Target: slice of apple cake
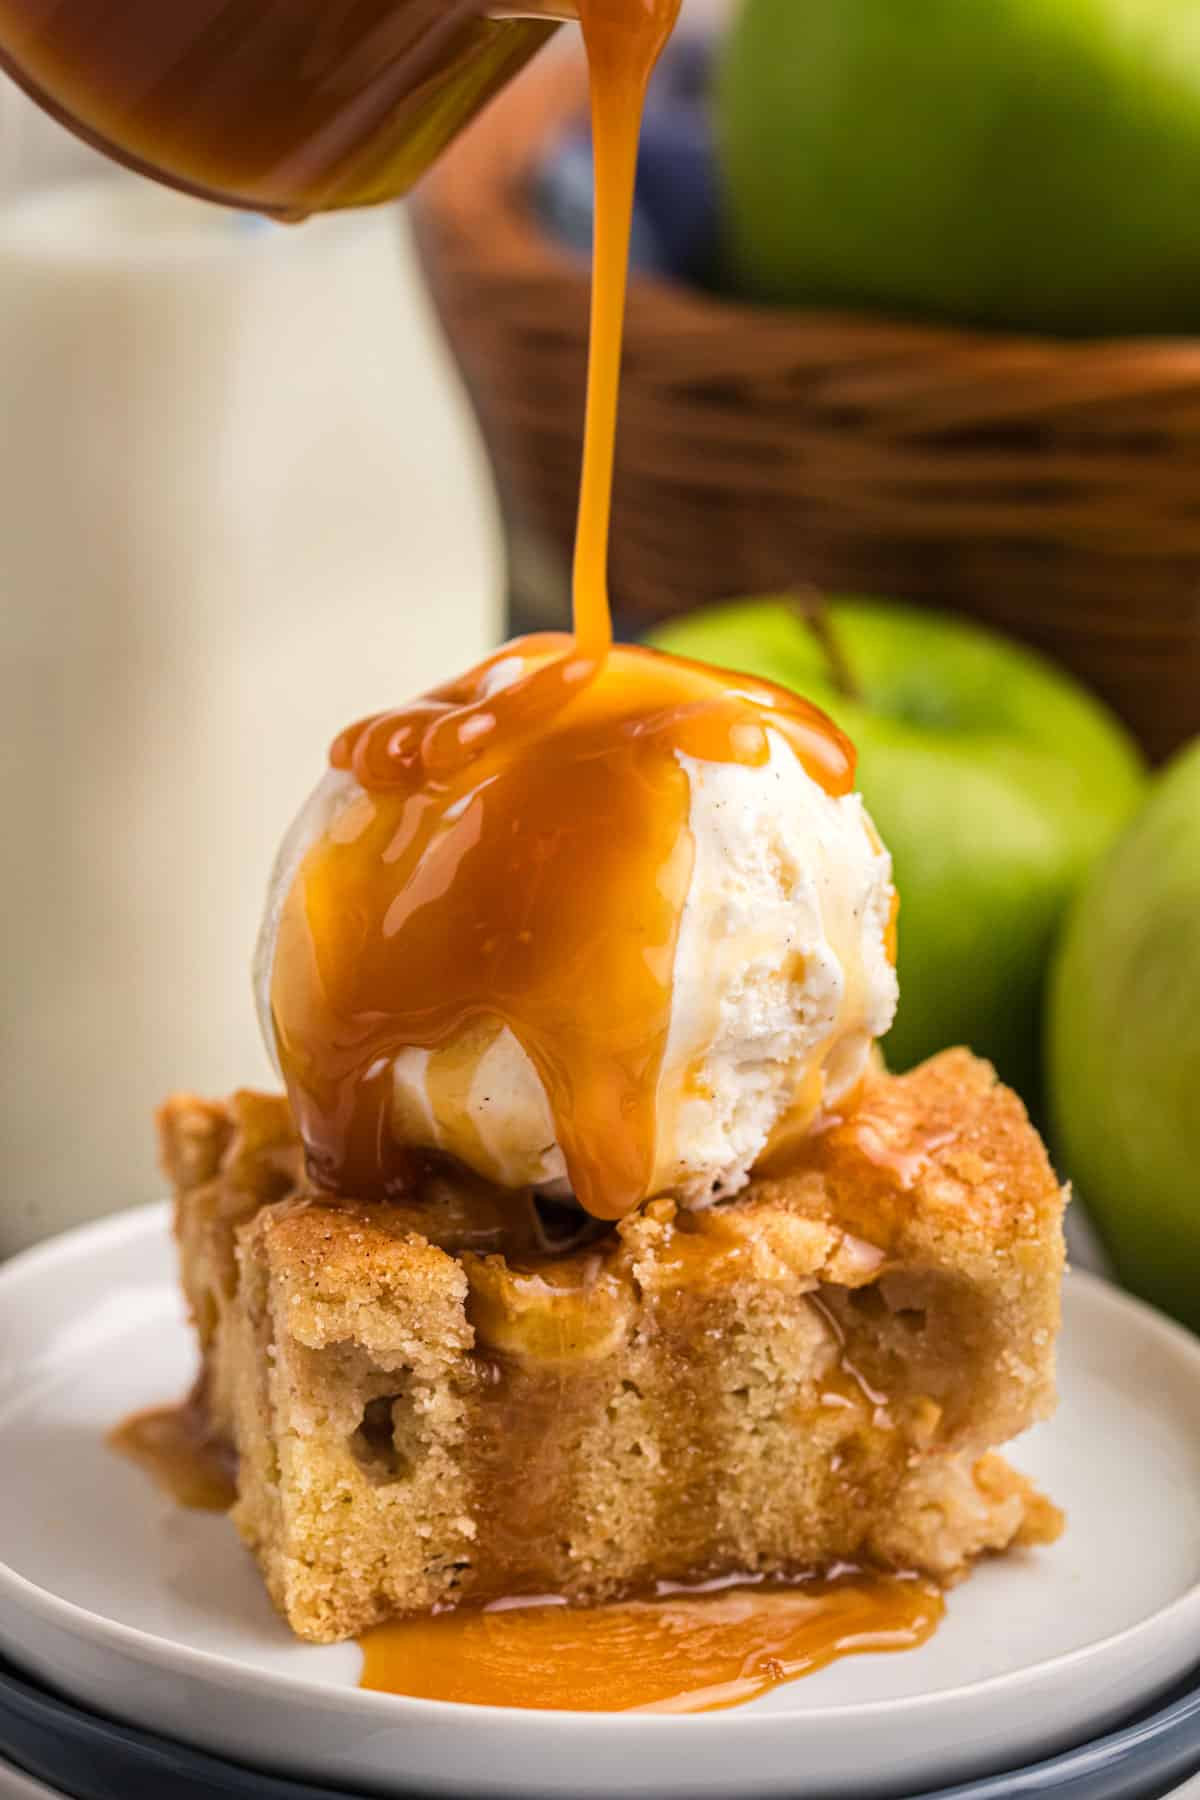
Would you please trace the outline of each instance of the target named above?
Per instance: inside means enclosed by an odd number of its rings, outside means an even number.
[[[707,1211],[688,1213],[661,1199],[609,1229],[434,1164],[411,1202],[378,1206],[333,1200],[306,1187],[297,1137],[283,1099],[241,1092],[225,1106],[177,1096],[160,1113],[164,1161],[174,1183],[183,1280],[200,1340],[209,1424],[238,1454],[236,1523],[292,1629],[312,1641],[340,1640],[390,1616],[509,1595],[553,1593],[586,1602],[734,1572],[796,1572],[851,1561],[957,1578],[980,1553],[1053,1539],[1060,1514],[992,1451],[1053,1408],[1064,1195],[1018,1099],[967,1051],[951,1051],[902,1077],[872,1074],[853,1113],[814,1137],[802,1163]]]

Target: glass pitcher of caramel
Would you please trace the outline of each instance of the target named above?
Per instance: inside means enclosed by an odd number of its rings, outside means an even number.
[[[387,200],[406,191],[454,136],[538,49],[560,19],[578,16],[571,0],[285,0],[0,0],[0,64],[43,106],[95,147],[144,174],[202,197],[284,218]]]

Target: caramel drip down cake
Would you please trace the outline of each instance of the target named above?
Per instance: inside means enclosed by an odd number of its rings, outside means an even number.
[[[575,1224],[569,1212],[502,1191],[432,1156],[409,1200],[365,1203],[312,1190],[286,1100],[243,1091],[222,1104],[177,1095],[160,1112],[162,1155],[173,1184],[183,1283],[199,1340],[208,1428],[237,1454],[236,1523],[280,1612],[303,1639],[332,1643],[392,1617],[527,1594],[594,1602],[724,1575],[795,1574],[843,1563],[919,1571],[950,1583],[980,1555],[1055,1538],[1061,1514],[994,1451],[1053,1408],[1065,1198],[1019,1100],[967,1051],[954,1050],[899,1078],[873,1070],[853,1111],[814,1135],[786,1174],[756,1178],[737,1197],[695,1212],[654,1199],[614,1225]]]

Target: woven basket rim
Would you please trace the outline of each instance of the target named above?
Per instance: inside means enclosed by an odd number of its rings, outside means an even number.
[[[1026,378],[1040,365],[1072,366],[1094,379],[1102,372],[1110,396],[1119,370],[1137,391],[1188,386],[1200,379],[1200,335],[1070,338],[821,306],[794,306],[752,302],[698,288],[675,278],[633,270],[629,290],[630,339],[642,328],[722,334],[750,329],[774,344],[802,333],[842,337],[865,353],[923,353],[940,359],[987,360],[995,367],[1006,361]],[[532,201],[533,175],[566,122],[587,114],[587,71],[582,55],[551,49],[486,111],[448,157],[430,173],[415,199],[418,212],[445,213],[471,240],[483,264],[540,282],[587,290],[591,275],[586,260],[543,228]]]
[[[1110,699],[1160,755],[1200,728],[1200,339],[1062,339],[827,309],[762,307],[642,273],[630,285],[610,579],[629,615],[649,619],[701,601],[783,586],[798,575],[834,590],[887,593],[965,613],[1047,650]],[[510,543],[533,593],[569,567],[575,527],[590,287],[588,261],[545,229],[535,208],[532,176],[566,122],[586,113],[586,71],[579,56],[549,52],[494,103],[425,182],[413,215],[432,298],[482,427],[510,524]]]

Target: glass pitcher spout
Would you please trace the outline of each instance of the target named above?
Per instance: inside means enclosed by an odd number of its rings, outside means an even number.
[[[0,65],[55,117],[117,161],[175,187],[215,201],[283,218],[386,201],[406,192],[453,138],[528,61],[564,19],[578,17],[575,0],[349,0],[227,0],[216,10],[212,0],[114,0],[99,9],[92,0],[58,0],[54,6],[30,6],[29,0],[0,0]]]

